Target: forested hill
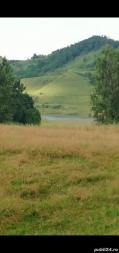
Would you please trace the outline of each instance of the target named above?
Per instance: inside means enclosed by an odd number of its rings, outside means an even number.
[[[93,36],[80,42],[74,44],[70,46],[57,50],[46,56],[42,55],[38,55],[34,54],[34,56],[27,60],[11,60],[10,63],[14,70],[17,76],[21,78],[30,77],[35,77],[44,74],[49,71],[53,71],[57,69],[62,67],[69,62],[70,62],[78,56],[87,54],[93,51],[95,51],[106,45],[110,45],[114,47],[114,48],[118,48],[119,46],[119,41],[117,41],[110,39],[105,36]]]

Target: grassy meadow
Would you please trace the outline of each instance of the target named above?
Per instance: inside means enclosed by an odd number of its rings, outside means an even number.
[[[32,126],[0,125],[0,234],[3,235],[107,235],[119,235],[119,125],[100,126],[95,124],[87,124],[83,125],[78,122],[42,122],[40,127]]]
[[[25,85],[27,91],[30,95],[34,97],[37,106],[42,114],[55,114],[72,115],[89,116],[91,112],[90,107],[90,95],[92,91],[93,87],[90,82],[89,77],[86,75],[94,72],[94,67],[95,66],[91,67],[95,60],[99,56],[100,50],[95,51],[97,52],[93,52],[86,54],[88,55],[78,57],[63,67],[56,70],[52,72],[49,72],[39,76],[30,78],[25,78],[20,81]]]

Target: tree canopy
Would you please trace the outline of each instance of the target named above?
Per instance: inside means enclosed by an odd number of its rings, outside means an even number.
[[[0,122],[17,122],[25,124],[36,124],[40,123],[41,119],[40,113],[39,112],[34,106],[34,102],[31,96],[30,96],[26,93],[24,93],[25,87],[21,84],[19,79],[16,79],[16,78],[13,71],[6,58],[3,58],[2,62],[0,65]]]
[[[96,85],[94,89],[93,93],[91,96],[92,105],[92,109],[94,113],[94,116],[98,122],[107,123],[115,123],[119,122],[119,50],[109,46],[104,49],[102,54],[98,60],[97,59],[96,74]]]

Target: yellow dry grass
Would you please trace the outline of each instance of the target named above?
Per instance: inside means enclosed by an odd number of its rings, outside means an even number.
[[[60,124],[57,128],[52,122],[48,125],[41,125],[40,127],[30,126],[0,125],[0,204],[0,234],[114,234],[118,231],[117,226],[119,223],[119,200],[118,196],[119,186],[119,125],[100,126],[93,124],[82,125],[78,123],[73,124],[69,126],[69,123]]]

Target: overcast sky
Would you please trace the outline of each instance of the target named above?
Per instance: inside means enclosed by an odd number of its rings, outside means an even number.
[[[48,54],[57,49],[65,47],[80,41],[94,35],[106,35],[106,36],[119,41],[119,30],[118,32],[119,24],[119,18],[0,18],[0,55],[4,56],[8,59],[25,59],[30,58],[34,53],[39,54]]]

